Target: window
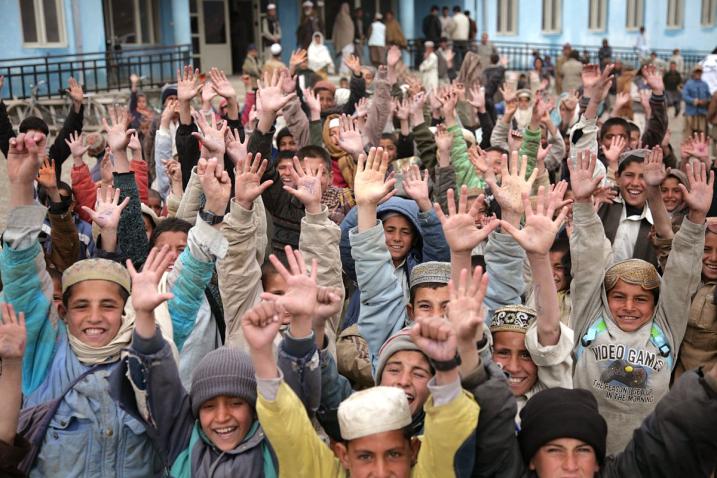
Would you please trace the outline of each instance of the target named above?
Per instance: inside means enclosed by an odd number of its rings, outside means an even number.
[[[62,0],[20,0],[19,3],[21,15],[21,21],[23,32],[23,42],[25,46],[56,47],[62,47],[66,46],[63,4]]]
[[[157,0],[104,0],[105,27],[107,38],[118,44],[157,44],[157,37],[156,32],[160,31],[157,25],[158,17],[154,12],[158,12]]]
[[[683,11],[684,9],[683,0],[668,0],[667,9],[667,20],[666,24],[668,28],[683,28]]]
[[[643,0],[627,0],[626,23],[626,30],[636,30],[643,26],[644,12],[644,4]]]
[[[701,25],[706,27],[710,27],[715,25],[715,19],[717,15],[717,0],[702,0],[701,19]]]
[[[497,0],[497,25],[496,30],[497,34],[506,35],[512,35],[517,34],[517,18],[518,14],[517,9],[517,0]]]
[[[561,0],[542,0],[542,33],[559,33],[561,30]]]
[[[589,5],[589,30],[601,32],[606,30],[607,4],[607,0],[590,0]]]

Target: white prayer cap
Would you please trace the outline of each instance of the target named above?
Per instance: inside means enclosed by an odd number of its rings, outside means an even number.
[[[267,10],[276,10],[276,5],[272,3],[271,3],[267,5]]]
[[[301,5],[305,8],[311,8],[315,5],[312,4],[314,3],[309,0],[307,0]]]
[[[424,43],[424,47],[429,48],[433,48],[435,45],[433,41],[427,41],[425,42]]]
[[[412,420],[407,398],[403,390],[395,387],[378,386],[354,393],[339,405],[338,414],[341,435],[344,440],[352,440],[388,431],[401,430],[410,424]]]
[[[276,43],[275,43],[271,45],[270,50],[271,54],[274,55],[278,55],[282,52],[282,48],[280,44]]]

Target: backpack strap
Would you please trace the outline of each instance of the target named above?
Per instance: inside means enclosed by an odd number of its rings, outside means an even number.
[[[659,351],[662,357],[666,358],[670,370],[672,370],[673,364],[672,349],[669,343],[668,343],[662,330],[654,321],[651,330],[650,340],[653,344]]]
[[[576,360],[578,360],[582,354],[585,348],[591,344],[599,334],[607,330],[607,326],[601,314],[598,319],[593,322],[581,339],[577,349],[576,350]]]

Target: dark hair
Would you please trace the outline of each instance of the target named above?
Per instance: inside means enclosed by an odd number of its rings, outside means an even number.
[[[78,284],[73,284],[72,286],[68,287],[68,289],[63,293],[62,298],[62,304],[67,308],[69,301],[73,288]],[[124,305],[126,303],[129,297],[129,294],[123,287],[116,283],[112,282],[119,289],[119,293],[121,297]],[[109,282],[111,281],[106,281]]]
[[[448,42],[448,41],[447,37],[443,36],[441,36],[439,40],[439,43]]]
[[[280,274],[270,261],[268,257],[266,257],[261,267],[261,277],[262,285],[265,290],[266,286],[266,281],[269,277]],[[286,255],[284,251],[279,249],[273,249],[271,254],[275,255],[282,265],[288,268],[288,261]]]
[[[457,5],[453,7],[453,12],[456,13],[462,12],[461,11],[461,7]]]
[[[465,10],[464,13],[466,16],[470,16],[470,10]]]
[[[393,144],[396,145],[397,141],[395,134],[391,133],[382,133],[380,139],[384,139],[392,141]]]
[[[288,159],[288,160],[292,160],[296,153],[295,151],[279,151],[275,162],[275,167],[278,166],[281,161]]]
[[[621,175],[626,168],[633,163],[643,163],[645,159],[643,156],[634,155],[630,155],[625,158],[621,160],[618,166],[617,175]]]
[[[293,136],[288,127],[285,127],[278,131],[278,132],[276,136],[276,140],[277,148],[284,137],[291,136],[293,139]]]
[[[495,54],[491,54],[490,58],[491,64],[496,64],[500,61],[500,57],[498,54],[494,53]]]
[[[38,117],[34,116],[29,116],[22,121],[19,126],[19,133],[25,133],[30,130],[34,130],[39,131],[43,133],[47,136],[49,134],[49,130],[48,126],[45,121]]]
[[[440,8],[436,5],[432,5],[434,6],[431,6],[431,11],[438,11],[439,9]]]
[[[628,135],[633,132],[637,131],[639,133],[640,131],[639,127],[634,123],[628,121],[627,124],[627,131]]]
[[[413,304],[415,297],[416,292],[421,289],[430,289],[435,290],[443,287],[447,287],[448,285],[447,283],[431,282],[425,282],[427,283],[422,283],[410,288],[410,299],[409,304]]]
[[[571,50],[568,56],[571,59],[579,60],[579,54],[577,50]]]
[[[149,245],[150,250],[154,246],[157,240],[162,233],[169,232],[181,232],[187,234],[192,227],[192,224],[182,219],[174,217],[168,217],[158,223],[150,236]]]
[[[58,181],[57,186],[58,192],[64,192],[68,194],[70,201],[74,200],[74,192],[71,186],[66,183],[62,181]],[[41,204],[45,205],[49,205],[50,199],[47,191],[45,187],[41,186],[38,189],[38,200]]]
[[[163,203],[161,195],[158,191],[155,190],[150,188],[148,191],[148,197],[159,199],[161,204]]]
[[[487,154],[487,152],[491,152],[493,151],[498,152],[501,154],[508,154],[508,151],[505,149],[499,146],[490,146],[484,150]]]
[[[313,145],[308,145],[301,148],[296,154],[299,160],[303,161],[307,157],[321,158],[324,163],[324,165],[328,172],[330,172],[332,167],[331,159],[330,155],[326,149],[322,147]]]
[[[614,126],[621,126],[625,131],[626,137],[629,132],[629,123],[624,119],[620,117],[611,117],[605,121],[602,125],[600,129],[600,138],[602,139],[607,133],[610,128]]]
[[[567,237],[558,236],[550,248],[550,252],[556,252],[563,253],[561,260],[561,264],[564,269],[566,278],[568,283],[568,288],[572,281],[571,268],[571,264],[570,245]]]

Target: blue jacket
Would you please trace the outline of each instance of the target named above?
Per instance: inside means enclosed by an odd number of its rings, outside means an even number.
[[[393,212],[401,214],[411,222],[417,233],[417,240],[415,246],[408,254],[405,261],[405,276],[409,278],[413,267],[423,262],[434,261],[446,262],[450,261],[450,251],[445,239],[440,222],[433,211],[426,213],[421,213],[415,201],[398,197],[392,197],[377,208],[377,214],[379,219],[388,213]],[[354,258],[352,256],[352,245],[349,239],[349,231],[356,227],[358,223],[358,209],[356,205],[347,215],[341,224],[340,254],[344,271],[352,281],[357,282],[357,277]],[[358,321],[358,312],[360,300],[360,287],[352,297],[341,328],[345,328]],[[383,244],[386,240],[381,236],[380,240]],[[403,294],[408,297],[407,289]]]
[[[51,422],[39,455],[29,476],[133,477],[138,476],[152,476],[161,471],[161,461],[148,440],[144,427],[141,423],[122,411],[109,396],[107,377],[118,362],[94,371],[66,394]],[[25,396],[25,407],[37,405],[56,398],[88,367],[80,363],[70,347],[65,326],[52,306],[53,285],[45,269],[45,262],[38,238],[46,211],[43,206],[23,206],[11,210],[0,259],[0,270],[4,281],[3,300],[13,305],[16,310],[25,312],[27,332],[26,352],[23,361],[23,392]]]
[[[686,82],[682,93],[685,104],[685,116],[706,116],[707,112],[707,107],[711,96],[709,90],[707,83],[702,80],[696,80],[691,78]],[[696,99],[706,101],[702,106],[695,106],[692,102]]]

